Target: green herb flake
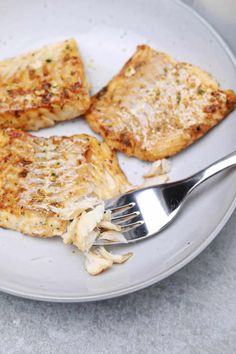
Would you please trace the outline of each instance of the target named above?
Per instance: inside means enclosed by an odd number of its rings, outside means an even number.
[[[203,95],[205,92],[200,86],[197,91],[197,92],[199,95]]]
[[[176,97],[178,105],[180,103],[181,99],[181,93],[179,92],[177,92],[177,97]]]

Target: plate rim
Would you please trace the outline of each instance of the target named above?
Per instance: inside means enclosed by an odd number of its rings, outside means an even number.
[[[108,291],[103,294],[79,296],[58,296],[52,295],[36,294],[19,290],[15,290],[11,288],[0,285],[0,291],[11,295],[27,299],[41,301],[64,303],[75,303],[96,301],[119,297],[145,288],[159,282],[173,274],[189,263],[199,255],[216,237],[227,223],[236,208],[236,193],[233,200],[233,201],[220,221],[208,236],[203,243],[200,244],[193,252],[164,271],[144,281],[138,282],[134,285],[117,290]],[[215,28],[200,14],[194,9],[180,0],[173,0],[177,5],[183,7],[199,20],[212,34],[226,52],[236,69],[236,58],[229,46]]]

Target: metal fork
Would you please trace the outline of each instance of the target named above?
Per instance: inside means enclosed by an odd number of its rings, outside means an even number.
[[[179,181],[138,189],[115,198],[111,199],[106,202],[106,209],[110,209],[112,213],[112,222],[120,225],[122,232],[129,243],[139,241],[155,235],[171,223],[178,213],[186,200],[194,189],[209,178],[222,171],[236,165],[236,152],[233,152],[197,173],[189,177]],[[96,245],[107,245],[108,242],[101,240],[96,241]],[[109,241],[109,245],[123,243],[121,242],[111,242]]]

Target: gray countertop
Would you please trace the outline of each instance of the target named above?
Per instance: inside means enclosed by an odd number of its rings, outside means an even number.
[[[193,261],[175,274],[156,285],[132,294],[115,299],[98,302],[79,304],[73,304],[43,303],[17,298],[0,292],[0,354],[51,353],[156,353],[164,354],[185,353],[197,354],[199,353],[230,354],[236,353],[236,264],[235,260],[236,248],[236,211],[226,226],[212,244],[199,256]],[[236,23],[236,15],[235,0],[208,0],[204,1],[184,0],[208,18],[225,38],[236,53],[235,33]],[[229,11],[219,11],[223,4]]]

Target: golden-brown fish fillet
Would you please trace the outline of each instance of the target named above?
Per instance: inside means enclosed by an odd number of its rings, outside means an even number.
[[[115,155],[106,143],[101,143],[95,138],[84,134],[67,137],[55,137],[47,138],[35,137],[23,131],[11,129],[0,130],[0,226],[20,231],[26,234],[47,237],[63,234],[74,213],[92,199],[104,199],[112,197],[124,191],[128,185],[127,179],[120,169]]]
[[[157,52],[146,45],[140,45],[131,59],[127,62],[118,75],[111,80],[108,85],[92,98],[92,104],[87,114],[87,120],[94,131],[101,134],[110,146],[122,151],[128,155],[134,155],[141,159],[151,161],[171,156],[180,151],[202,136],[211,128],[220,122],[236,105],[236,94],[232,91],[225,91],[220,88],[213,77],[199,68],[190,64],[179,63],[164,53]]]
[[[11,59],[5,60],[0,62],[0,128],[17,128],[25,130],[36,130],[54,125],[56,122],[68,120],[76,117],[84,113],[88,108],[90,104],[90,100],[87,83],[84,72],[83,63],[74,39],[70,39],[60,43],[50,45],[38,50]]]

